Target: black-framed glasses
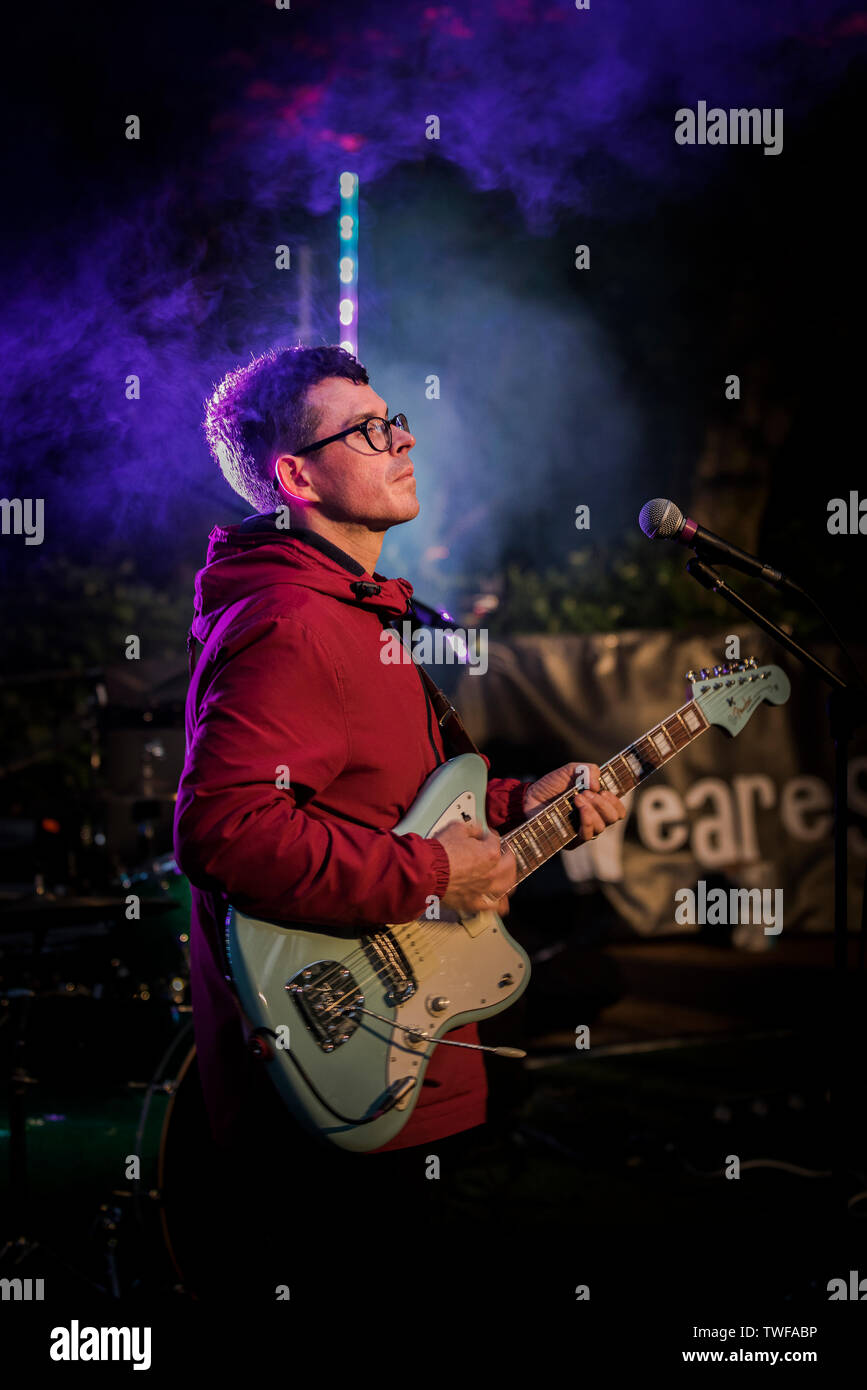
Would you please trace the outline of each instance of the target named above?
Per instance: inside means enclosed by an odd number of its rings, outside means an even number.
[[[319,449],[330,443],[344,438],[356,432],[361,432],[372,449],[378,452],[390,451],[392,444],[392,427],[395,426],[408,433],[409,429],[407,418],[404,413],[397,413],[389,421],[383,417],[374,417],[333,435],[300,449],[293,450],[294,455],[301,456]]]

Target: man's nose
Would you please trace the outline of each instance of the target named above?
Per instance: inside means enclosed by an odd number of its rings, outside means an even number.
[[[404,430],[398,426],[392,426],[392,452],[397,453],[408,449],[414,447],[416,440],[415,436],[408,430]]]

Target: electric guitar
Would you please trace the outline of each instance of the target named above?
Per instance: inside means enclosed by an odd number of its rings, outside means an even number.
[[[422,1079],[435,1046],[474,1046],[442,1038],[449,1031],[500,1012],[519,999],[530,978],[530,960],[493,910],[464,918],[432,898],[425,914],[409,922],[385,925],[357,938],[335,936],[301,925],[255,920],[230,906],[226,921],[227,960],[241,1008],[250,1026],[249,1044],[262,1059],[281,1096],[301,1125],[344,1149],[366,1152],[388,1143],[407,1123],[420,1093]],[[689,701],[600,768],[600,786],[622,797],[714,725],[736,736],[764,700],[779,706],[789,698],[790,681],[778,666],[757,667],[753,658],[686,675],[693,691]],[[485,828],[487,770],[482,758],[468,752],[445,762],[427,778],[415,802],[394,830],[431,837],[458,818],[473,819]],[[577,839],[573,787],[501,838],[516,856],[518,882]],[[518,1058],[526,1054],[512,1048],[482,1049]]]

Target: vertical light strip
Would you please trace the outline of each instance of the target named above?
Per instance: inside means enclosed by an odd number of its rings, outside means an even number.
[[[338,312],[340,345],[356,356],[358,352],[358,175],[348,172],[340,174],[339,255],[339,303]]]

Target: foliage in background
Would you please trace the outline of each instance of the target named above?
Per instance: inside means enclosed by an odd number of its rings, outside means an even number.
[[[636,629],[680,629],[717,626],[735,612],[721,597],[708,592],[685,572],[690,552],[674,544],[651,544],[640,535],[606,546],[588,544],[571,552],[563,564],[541,568],[512,563],[506,567],[499,604],[484,619],[491,636],[503,638],[520,633],[589,633]],[[810,639],[824,634],[820,622],[809,612],[796,612],[784,597],[730,570],[720,571],[730,586],[786,629],[796,627],[799,637]]]

